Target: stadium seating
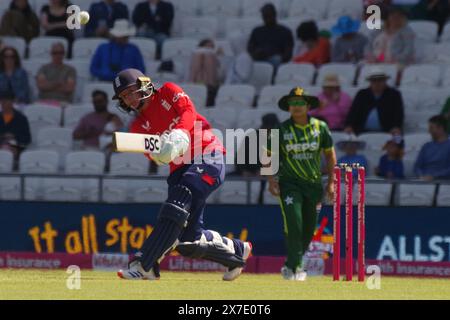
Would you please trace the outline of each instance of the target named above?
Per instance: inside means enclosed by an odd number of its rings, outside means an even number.
[[[296,31],[300,23],[298,18],[283,18],[285,19],[280,19],[278,22],[279,24],[284,26],[291,30],[292,34],[294,38],[294,43],[298,41],[297,39],[296,41]],[[295,44],[294,47],[295,49]]]
[[[26,48],[27,46],[25,41],[23,38],[17,37],[2,36],[2,41],[5,45],[13,47],[16,49],[19,55],[22,60],[25,58],[26,52]]]
[[[30,89],[31,100],[34,101],[39,98],[38,97],[38,90],[36,82],[36,77],[38,73],[40,68],[45,64],[49,63],[48,59],[45,60],[41,59],[25,59],[27,60],[22,60],[22,65],[23,69],[27,72],[28,76],[28,80]]]
[[[180,19],[182,17],[187,17],[185,16],[192,17],[197,16],[199,13],[199,0],[192,0],[188,1],[182,0],[171,0],[169,1],[173,4],[175,11],[175,18],[174,20]]]
[[[142,2],[142,0],[127,0],[125,1],[121,1],[126,5],[127,5],[130,18],[131,18],[133,13],[134,9],[138,3]]]
[[[227,37],[236,34],[241,34],[249,36],[254,28],[263,24],[262,20],[260,16],[254,16],[250,17],[238,18],[231,17],[227,18],[225,22],[225,33]]]
[[[437,205],[440,206],[445,206],[450,207],[450,185],[446,184],[441,184],[439,187],[439,192],[437,198]]]
[[[262,122],[262,117],[266,114],[270,112],[266,109],[262,109],[256,108],[258,109],[252,109],[244,110],[240,112],[237,121],[237,128],[247,129],[254,128],[252,129],[257,129],[261,126]],[[275,109],[271,112],[276,113],[278,112]]]
[[[21,198],[21,184],[20,177],[1,177],[0,182],[0,199],[1,201],[6,200],[20,200]]]
[[[448,67],[444,70],[444,73],[442,79],[442,86],[443,88],[447,88],[450,87],[450,66],[446,66]]]
[[[229,0],[225,1],[221,0],[200,0],[200,8],[202,16],[207,16],[212,17],[210,16],[221,17],[239,17],[241,8],[240,4],[240,0]]]
[[[416,36],[416,41],[421,44],[426,43],[432,42],[436,42],[438,33],[438,25],[437,23],[433,21],[423,20],[413,20],[408,22],[408,24],[414,32]]]
[[[329,63],[323,65],[319,68],[317,78],[315,82],[317,86],[321,86],[324,77],[328,74],[337,74],[339,77],[341,85],[352,86],[354,82],[355,78],[356,71],[356,67],[354,64],[344,63]]]
[[[131,187],[132,185],[132,190],[128,189],[128,192],[133,202],[142,203],[161,203],[161,201],[167,198],[167,182],[163,180],[129,180]]]
[[[229,180],[227,183],[223,184],[219,190],[216,199],[217,203],[224,204],[247,204],[247,183],[243,181],[233,181]],[[254,199],[250,199],[251,203],[255,203],[257,199],[252,198]]]
[[[331,131],[331,135],[333,140],[334,145],[336,145],[339,141],[343,141],[348,140],[349,135],[347,133],[336,131]],[[342,155],[343,157],[343,152],[338,148],[335,148],[337,159],[339,159]]]
[[[341,78],[343,91],[354,97],[358,89],[367,87],[366,76],[372,65],[363,64],[359,74],[355,65],[327,63],[317,70],[313,65],[288,63],[280,66],[272,84],[273,67],[269,63],[255,62],[251,80],[243,85],[221,85],[214,108],[206,108],[207,89],[205,85],[185,83],[191,55],[201,38],[212,37],[224,51],[226,61],[231,60],[235,55],[237,36],[245,44],[253,28],[262,24],[260,6],[272,1],[278,9],[278,20],[295,34],[298,25],[307,19],[314,19],[321,30],[330,30],[340,15],[349,14],[355,18],[361,18],[363,1],[359,0],[275,0],[271,1],[261,0],[168,0],[175,5],[175,16],[172,37],[163,43],[162,60],[173,60],[175,68],[173,72],[158,72],[161,61],[155,61],[156,44],[152,39],[132,37],[130,41],[138,46],[143,54],[147,73],[158,86],[168,80],[178,83],[193,100],[199,112],[222,134],[226,128],[259,128],[263,114],[275,112],[282,122],[289,115],[277,108],[278,99],[297,85],[303,86],[310,94],[317,94],[322,90],[321,83],[325,73],[336,72]],[[109,40],[101,38],[83,38],[83,29],[76,32],[77,38],[73,45],[73,59],[64,61],[77,70],[77,84],[74,104],[62,109],[34,102],[38,95],[35,78],[40,67],[50,61],[50,47],[56,41],[62,41],[67,50],[67,41],[63,38],[42,36],[32,40],[28,47],[23,39],[15,37],[2,37],[3,42],[16,48],[21,56],[23,68],[28,72],[33,104],[22,108],[30,123],[33,143],[20,159],[19,173],[58,173],[92,175],[103,174],[105,166],[105,155],[98,151],[73,151],[71,132],[82,116],[93,111],[90,94],[94,88],[106,91],[110,99],[114,93],[110,82],[93,82],[88,67],[97,46]],[[405,147],[404,166],[407,177],[414,177],[413,166],[422,145],[431,139],[427,131],[429,117],[440,112],[445,101],[450,95],[450,23],[446,25],[438,43],[437,40],[437,24],[432,21],[411,20],[409,24],[416,34],[417,63],[405,68],[400,86],[405,106]],[[56,201],[97,201],[99,197],[99,180],[95,178],[45,178],[27,177],[24,181],[26,199]],[[163,180],[121,179],[111,177],[105,180],[103,191],[107,202],[160,202],[165,196],[166,184]],[[112,154],[110,175],[148,175],[149,160],[141,155]],[[434,186],[421,184],[405,184],[398,187],[395,205],[429,205]],[[360,135],[368,144],[362,152],[369,160],[368,176],[372,176],[374,168],[383,153],[381,148],[391,135],[381,133]],[[366,183],[366,205],[389,205],[393,184],[379,181]],[[207,202],[246,203],[246,183],[237,181],[233,181],[224,193],[217,192]],[[0,200],[20,200],[21,178],[2,176],[0,180]],[[0,173],[12,171],[13,162],[11,152],[0,151]],[[450,205],[449,185],[440,185],[436,205]],[[376,64],[391,76],[388,83],[393,86],[398,71],[396,65]],[[253,181],[250,188],[252,203],[256,202],[260,181]],[[30,0],[31,5],[37,13],[48,0]],[[86,11],[95,0],[77,0],[76,4]],[[271,196],[266,188],[264,192],[266,204],[278,204],[278,199]],[[110,107],[127,125],[133,118]],[[131,15],[135,5],[143,0],[124,1]],[[168,176],[169,166],[160,166],[157,175]],[[347,134],[332,131],[334,142],[341,140]],[[9,5],[8,1],[0,1],[0,15]],[[368,36],[371,32],[363,23],[360,31]],[[258,107],[252,108],[256,95]],[[231,164],[226,171],[235,170]],[[354,87],[355,74],[358,78]],[[45,161],[37,161],[40,156]],[[341,152],[336,150],[339,158]]]
[[[440,42],[443,43],[449,43],[450,41],[450,23],[447,23],[444,27],[442,33],[440,37]]]
[[[263,193],[263,204],[268,205],[279,205],[279,197],[276,197],[271,194],[268,189],[268,184],[266,184],[266,187]],[[252,187],[252,189],[256,191],[257,192],[259,192],[260,187],[260,183],[258,182],[253,182]]]
[[[205,116],[213,127],[222,131],[228,129],[235,128],[238,115],[237,110],[243,108],[237,108],[226,106],[218,106],[215,108],[210,108],[203,110],[202,114]]]
[[[19,169],[21,173],[58,173],[59,156],[56,151],[46,150],[25,150],[21,155],[19,161]]]
[[[61,109],[57,107],[53,107],[40,104],[34,104],[29,106],[23,111],[28,120],[32,137],[36,137],[40,129],[51,126],[56,127],[61,124],[62,113]]]
[[[12,172],[13,168],[13,153],[7,150],[0,150],[0,173],[8,173]]]
[[[101,38],[78,38],[80,39],[76,39],[73,43],[73,49],[72,58],[75,59],[82,59],[86,60],[90,62],[98,46],[104,43],[107,43],[107,39]]]
[[[42,180],[42,187],[40,196],[33,200],[58,201],[67,201],[71,202],[82,201],[82,190],[81,183],[84,181],[79,179],[55,178],[46,178]],[[95,189],[98,190],[98,187]]]
[[[390,197],[393,189],[393,185],[389,183],[369,183],[369,182],[365,184],[365,193],[366,191],[365,200],[365,204],[369,206],[390,206]]]
[[[92,100],[92,92],[95,90],[100,90],[106,92],[108,96],[108,100],[111,100],[115,93],[112,84],[109,82],[89,82],[84,85],[82,98],[80,102],[86,103],[90,103]]]
[[[332,0],[328,2],[327,17],[329,19],[333,19],[337,20],[341,16],[348,15],[355,19],[359,19],[362,15],[363,11],[363,1],[357,0]]]
[[[278,100],[283,96],[288,94],[292,88],[292,85],[274,85],[270,86],[267,86],[263,87],[260,93],[258,100],[258,106],[270,106],[277,107],[278,105]]]
[[[428,129],[428,124],[427,120],[430,116],[430,111],[418,111],[406,109],[405,111],[404,128],[405,132],[408,133],[426,132]]]
[[[382,154],[382,148],[387,141],[391,138],[391,135],[387,133],[366,133],[358,136],[358,138],[366,143],[365,150],[364,148],[363,153],[367,158],[368,161],[367,176],[374,175],[374,168],[378,165],[379,159]]]
[[[404,206],[432,206],[434,199],[434,194],[436,186],[433,184],[424,184],[402,183],[398,185],[398,193],[397,205]]]
[[[223,107],[228,106],[240,106],[244,107],[248,106],[253,105],[253,101],[255,94],[255,88],[250,85],[222,85],[219,89],[217,96],[215,100],[215,105]]]
[[[105,165],[105,154],[99,151],[76,151],[67,153],[65,160],[65,173],[69,174],[84,175],[99,175],[104,173]]]
[[[405,147],[404,152],[405,152],[403,160],[405,169],[405,176],[413,176],[413,166],[420,150],[423,145],[431,140],[431,136],[427,133],[410,133],[404,135]],[[424,122],[428,125],[427,119],[423,119],[423,123]]]
[[[162,47],[162,60],[169,60],[174,58],[185,57],[189,58],[194,49],[197,47],[198,41],[193,39],[180,39],[170,38],[172,39],[167,39],[164,43]]]
[[[273,66],[269,63],[265,62],[253,62],[253,66],[252,73],[248,82],[251,85],[255,87],[256,91],[257,95],[263,87],[271,84],[272,82],[272,78],[274,70]]]
[[[213,17],[187,17],[182,19],[182,30],[181,35],[186,38],[201,40],[201,39],[210,38],[214,39],[218,34],[219,26],[219,22],[217,18]]]
[[[322,20],[325,18],[328,1],[324,0],[317,0],[313,1],[303,0],[291,0],[288,12],[288,16],[291,17],[307,19]]]
[[[320,31],[326,31],[331,32],[332,27],[336,24],[336,20],[338,19],[328,19],[324,20],[321,20],[317,21],[317,26],[319,30]],[[335,38],[333,37],[331,37],[331,39],[332,44]]]
[[[246,17],[257,16],[261,16],[261,14],[260,10],[265,4],[269,2],[273,4],[277,9],[277,11],[280,11],[281,5],[281,1],[279,0],[269,0],[271,1],[263,0],[242,0],[242,16]]]
[[[206,105],[207,94],[207,90],[206,86],[202,84],[197,84],[188,83],[184,84],[180,84],[180,86],[184,91],[190,98],[194,103],[197,108],[204,108]]]
[[[37,148],[44,150],[52,150],[57,151],[60,155],[60,159],[62,160],[64,159],[64,155],[72,149],[72,130],[68,128],[54,127],[46,127],[41,129],[38,133],[36,141]],[[60,165],[64,164],[61,161]]]
[[[112,153],[110,160],[110,175],[131,175],[144,176],[148,174],[149,160],[141,154],[125,153]]]
[[[287,63],[281,65],[278,69],[275,79],[275,84],[280,85],[285,85],[298,86],[296,85],[308,86],[312,84],[314,78],[315,72],[315,68],[313,64],[305,63],[298,64],[296,63]]]
[[[56,37],[46,36],[44,37],[40,37],[32,39],[29,44],[29,56],[28,54],[29,59],[44,59],[49,61],[51,56],[50,53],[52,45],[59,42],[63,44],[67,55],[68,46],[68,42],[66,38],[60,37]]]
[[[439,66],[435,65],[413,65],[406,67],[402,74],[401,87],[408,87],[415,86],[423,88],[426,87],[436,87],[439,85],[441,77],[441,70]]]

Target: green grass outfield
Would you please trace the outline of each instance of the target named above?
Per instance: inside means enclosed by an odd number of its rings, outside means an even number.
[[[63,270],[50,271],[38,270],[16,270],[0,269],[0,299],[166,299],[171,300],[194,299],[279,299],[283,300],[292,299],[298,300],[315,299],[450,299],[450,279],[430,279],[381,277],[381,290],[369,290],[364,283],[333,282],[330,276],[309,277],[306,282],[299,282],[282,280],[280,275],[262,275],[244,274],[234,282],[222,282],[220,273],[197,273],[163,272],[161,280],[157,281],[128,281],[117,278],[115,272],[81,271],[81,290],[69,290],[66,286],[68,274]]]

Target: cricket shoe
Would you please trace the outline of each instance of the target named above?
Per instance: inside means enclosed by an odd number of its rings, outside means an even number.
[[[242,273],[243,267],[237,267],[230,270],[229,270],[224,274],[223,279],[225,281],[232,281],[234,280]],[[242,259],[246,262],[252,250],[252,246],[251,242],[245,242],[243,243],[244,247]]]
[[[160,278],[159,270],[159,266],[157,266],[153,268],[148,272],[145,271],[142,266],[140,262],[141,261],[136,260],[131,262],[130,261],[129,268],[126,270],[119,270],[117,273],[118,277],[122,279],[129,280],[159,280]],[[155,271],[153,270],[156,269]]]
[[[294,280],[299,281],[305,281],[307,277],[307,272],[304,270],[300,268],[297,268],[296,272],[295,273]]]
[[[288,280],[296,280],[296,273],[294,273],[292,269],[288,268],[287,266],[283,266],[281,269],[281,274],[283,278],[283,279]]]

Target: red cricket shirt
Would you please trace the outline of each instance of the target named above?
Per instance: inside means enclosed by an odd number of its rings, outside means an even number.
[[[211,126],[204,116],[197,113],[195,106],[189,97],[179,86],[174,83],[168,82],[154,92],[152,96],[144,102],[147,104],[131,123],[129,132],[136,133],[161,135],[174,129],[184,129],[189,133],[190,139],[190,155],[189,159],[193,159],[197,155],[210,153],[213,151],[218,151],[225,154],[225,149],[220,140],[213,134]],[[183,165],[170,162],[170,173]],[[147,153],[147,157],[151,158]]]

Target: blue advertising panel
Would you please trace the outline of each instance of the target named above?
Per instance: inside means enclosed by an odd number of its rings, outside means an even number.
[[[0,202],[0,251],[56,252],[79,253],[110,252],[130,253],[136,251],[150,232],[156,220],[159,206],[152,204],[99,204],[77,203],[14,202]],[[366,255],[367,259],[413,261],[426,261],[435,262],[450,261],[450,208],[432,208],[410,207],[395,208],[387,207],[366,207]],[[206,228],[218,231],[224,235],[253,241],[255,255],[284,255],[284,241],[282,231],[282,217],[278,206],[270,206],[208,205],[205,212]],[[332,235],[332,207],[323,207],[318,225],[326,217],[328,221],[323,230],[323,235]],[[357,230],[356,211],[353,230]],[[344,220],[341,229],[344,237]],[[356,231],[354,236],[356,249]]]

